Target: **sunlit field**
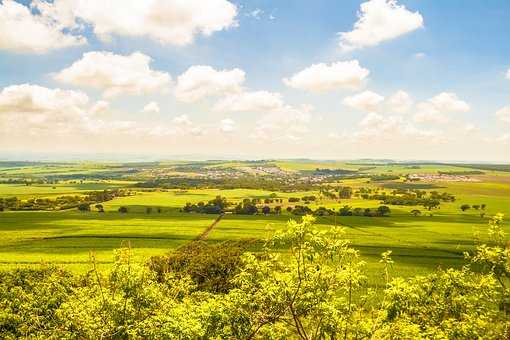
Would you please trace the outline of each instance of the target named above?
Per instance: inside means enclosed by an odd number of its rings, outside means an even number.
[[[180,211],[186,203],[206,202],[220,195],[235,205],[247,198],[265,199],[272,194],[283,199],[283,203],[270,203],[271,208],[279,204],[283,207],[281,215],[225,215],[208,236],[207,242],[213,243],[231,240],[253,240],[252,250],[259,251],[265,240],[276,230],[281,230],[289,219],[301,219],[285,211],[289,197],[316,195],[319,199],[306,205],[313,210],[321,206],[337,210],[346,205],[356,208],[378,208],[380,201],[359,198],[341,199],[330,199],[320,196],[318,191],[283,192],[255,189],[148,189],[133,188],[133,195],[114,199],[103,203],[104,214],[95,210],[80,212],[75,209],[62,211],[5,211],[0,213],[0,241],[2,256],[0,268],[7,269],[50,263],[78,272],[90,269],[91,256],[102,266],[111,266],[114,249],[127,246],[132,247],[135,261],[143,263],[152,256],[168,253],[193,240],[215,220],[215,215],[188,213]],[[426,273],[440,267],[460,267],[465,263],[462,252],[473,249],[476,235],[485,234],[487,219],[498,212],[510,215],[510,177],[509,173],[491,171],[474,177],[477,182],[454,182],[438,181],[427,184],[431,189],[456,195],[456,202],[443,202],[439,208],[431,211],[415,206],[391,206],[390,216],[374,218],[359,216],[323,216],[316,219],[323,228],[333,225],[343,226],[347,239],[360,251],[375,282],[381,273],[380,253],[392,249],[395,262],[393,269],[396,275],[407,276]],[[0,197],[18,196],[23,199],[69,195],[82,195],[90,191],[112,188],[131,188],[135,182],[118,180],[76,180],[53,184],[0,184]],[[405,175],[411,172],[463,171],[461,167],[425,165],[415,170],[405,166],[383,166],[374,166],[369,172],[386,173],[389,169],[394,174]],[[329,184],[333,186],[370,187],[388,191],[387,186],[401,181],[373,182],[365,178],[340,180]],[[323,163],[282,162],[276,164],[292,167],[294,171],[315,169]],[[474,208],[464,212],[458,208],[463,204],[486,204],[484,218]],[[344,169],[345,163],[326,163],[327,167]],[[416,217],[410,213],[415,209],[422,209],[422,214]],[[124,214],[118,212],[119,207],[126,207],[129,211]],[[32,174],[32,169],[24,167],[23,174]],[[505,222],[505,229],[510,231],[510,224]]]

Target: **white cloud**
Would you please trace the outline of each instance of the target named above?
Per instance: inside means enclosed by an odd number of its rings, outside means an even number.
[[[253,92],[244,92],[237,94],[230,95],[218,101],[214,108],[215,111],[238,112],[254,112],[275,110],[284,106],[283,100],[281,94],[279,93],[264,91],[255,91]]]
[[[18,113],[66,113],[73,114],[81,111],[84,106],[88,103],[88,99],[87,95],[81,92],[75,91],[56,89],[50,89],[41,86],[26,84],[14,85],[4,88],[0,94],[0,113],[5,113],[9,112]]]
[[[46,130],[58,133],[66,128],[70,125],[78,122],[86,116],[89,99],[85,93],[75,91],[56,89],[51,89],[40,86],[28,84],[6,86],[0,93],[0,125],[24,133],[32,133],[39,130]]]
[[[241,87],[245,80],[245,72],[237,68],[230,70],[216,70],[209,66],[191,66],[188,70],[178,77],[177,81],[177,85],[175,89],[175,95],[178,100],[185,102],[194,102],[208,96],[222,95],[241,91]]]
[[[464,125],[462,130],[467,134],[471,134],[479,131],[479,129],[475,124],[469,123],[464,124]]]
[[[375,113],[369,113],[359,123],[360,130],[356,132],[351,137],[358,141],[375,140],[381,141],[384,140],[405,140],[405,141],[425,139],[428,141],[441,141],[442,137],[441,132],[429,130],[421,130],[409,123],[405,121],[403,117],[391,115],[392,116],[385,116]]]
[[[431,105],[427,103],[421,103],[417,105],[417,111],[414,117],[414,121],[418,123],[426,123],[445,124],[449,122],[450,118],[445,114],[438,111]]]
[[[388,111],[394,113],[405,113],[409,111],[413,105],[413,100],[409,94],[403,90],[399,90],[387,99],[385,104]]]
[[[203,128],[199,127],[194,127],[190,129],[190,133],[195,136],[201,136],[205,134],[205,132]]]
[[[33,14],[29,8],[11,0],[4,0],[0,5],[0,49],[12,50],[18,52],[26,52],[43,53],[51,50],[80,45],[85,44],[87,40],[82,36],[75,36],[63,32],[60,26],[52,20],[46,16]]]
[[[173,123],[179,125],[192,125],[192,123],[188,116],[185,114],[178,116],[173,119]]]
[[[220,121],[220,131],[224,133],[230,133],[235,131],[236,129],[236,123],[231,119],[227,118]]]
[[[97,114],[106,112],[109,108],[110,107],[110,103],[107,101],[101,100],[97,102],[96,102],[90,110],[92,114]]]
[[[456,94],[447,92],[442,92],[429,100],[430,103],[441,112],[466,112],[470,110],[470,106],[465,102],[458,98]]]
[[[288,106],[284,106],[262,116],[256,123],[254,134],[251,136],[257,139],[270,140],[276,141],[281,140],[287,140],[296,141],[301,139],[302,135],[309,131],[309,125],[311,121],[311,115],[307,112]]]
[[[413,101],[409,94],[403,90],[399,90],[389,97],[385,99],[383,96],[371,91],[365,91],[355,95],[344,98],[343,103],[345,105],[360,111],[369,112],[380,112],[397,113],[401,114],[409,111],[413,105]]]
[[[506,79],[509,79],[510,81],[510,69],[509,69],[506,74]]]
[[[80,21],[90,24],[95,34],[104,41],[109,41],[112,35],[135,37],[148,37],[162,44],[185,45],[191,43],[197,35],[208,36],[215,32],[236,26],[237,7],[232,3],[226,0],[121,0],[55,0],[53,4],[43,1],[37,1],[36,6],[46,15],[70,27],[77,26]]]
[[[426,57],[427,56],[426,54],[422,52],[417,52],[419,53],[415,53],[414,56],[417,59],[422,59]]]
[[[425,102],[419,103],[417,106],[417,111],[414,117],[415,121],[421,123],[435,123],[442,124],[446,123],[450,120],[446,113],[465,112],[470,110],[470,105],[458,98],[458,97],[455,93],[443,92]]]
[[[258,8],[255,9],[245,14],[247,16],[251,17],[255,19],[260,20],[262,14],[264,14],[264,11]]]
[[[157,102],[152,101],[143,107],[142,112],[148,113],[152,112],[153,113],[158,113],[160,112],[160,108]]]
[[[499,120],[503,122],[510,123],[510,106],[505,106],[496,112],[496,115]]]
[[[171,82],[171,78],[168,73],[152,70],[150,67],[151,58],[144,54],[137,52],[127,56],[119,55],[109,52],[94,51],[85,53],[82,58],[71,65],[54,76],[56,80],[73,85],[96,88],[104,91],[104,97],[113,97],[122,94],[140,95],[160,91],[165,91]]]
[[[340,37],[340,46],[343,51],[349,51],[365,47],[378,45],[381,42],[393,39],[422,27],[423,27],[423,18],[419,12],[412,12],[406,9],[404,5],[399,5],[396,0],[370,0],[360,5],[360,11],[358,14],[358,21],[355,23],[352,31],[339,33]]]
[[[283,81],[287,86],[297,89],[305,90],[313,92],[323,92],[342,89],[355,90],[363,86],[364,81],[368,76],[370,71],[360,66],[357,60],[336,62],[328,65],[323,63],[318,64],[314,64],[307,68],[295,74],[289,78],[284,78]]]
[[[384,100],[384,97],[378,94],[371,91],[364,91],[364,92],[348,97],[344,98],[343,104],[347,106],[361,111],[370,112],[374,112],[379,111],[380,105]]]

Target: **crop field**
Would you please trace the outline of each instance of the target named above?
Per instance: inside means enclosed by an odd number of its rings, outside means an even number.
[[[63,195],[84,195],[88,192],[116,188],[129,188],[132,192],[131,196],[119,197],[103,203],[104,212],[98,212],[93,206],[91,211],[81,212],[75,209],[59,211],[0,211],[0,269],[31,266],[50,263],[78,272],[83,272],[90,268],[92,255],[99,266],[109,266],[113,261],[113,251],[120,247],[131,246],[136,261],[143,262],[155,255],[165,254],[195,239],[216,219],[216,215],[181,212],[182,207],[187,203],[207,202],[218,196],[224,197],[234,205],[246,199],[263,199],[273,195],[283,200],[281,214],[233,215],[227,213],[208,235],[207,242],[213,243],[231,240],[254,240],[251,251],[259,251],[265,239],[275,231],[284,228],[288,219],[301,219],[286,211],[288,198],[315,195],[318,199],[306,204],[312,210],[321,207],[337,210],[347,205],[353,208],[378,208],[380,201],[355,197],[347,199],[330,199],[321,196],[318,190],[283,192],[259,189],[190,188],[186,189],[141,189],[135,187],[136,181],[127,178],[104,180],[83,179],[62,181],[51,184],[0,184],[0,197],[16,196],[21,199],[57,197]],[[360,251],[375,283],[381,273],[380,253],[392,249],[394,261],[393,269],[396,275],[407,276],[426,273],[438,267],[463,266],[463,252],[474,248],[476,234],[485,237],[488,217],[499,212],[510,215],[510,173],[486,170],[483,174],[473,176],[474,181],[441,181],[410,183],[400,180],[376,182],[361,178],[345,179],[330,181],[329,186],[350,186],[355,190],[361,188],[378,188],[387,192],[396,189],[414,188],[452,193],[456,198],[455,202],[443,202],[439,208],[431,211],[415,206],[391,206],[391,215],[384,217],[347,216],[318,216],[317,223],[324,228],[333,225],[343,226],[346,238]],[[391,170],[392,174],[406,175],[410,173],[436,173],[440,171],[465,171],[465,168],[438,165],[434,170],[432,165],[411,166],[397,165],[377,165],[370,169],[368,174],[384,174]],[[297,171],[319,168],[342,169],[356,169],[345,163],[308,163],[280,161],[271,164]],[[43,167],[21,167],[17,174],[44,176]],[[459,208],[462,204],[477,205],[486,204],[484,216],[472,209],[463,212]],[[424,212],[419,216],[412,216],[411,211],[418,208]],[[247,164],[230,162],[225,165],[243,167]],[[122,214],[118,212],[120,207],[126,207],[129,212]],[[53,165],[51,172],[63,170]],[[508,220],[504,227],[510,231]],[[271,209],[278,204],[270,203]],[[74,166],[73,171],[81,172]],[[81,170],[87,171],[90,165]]]

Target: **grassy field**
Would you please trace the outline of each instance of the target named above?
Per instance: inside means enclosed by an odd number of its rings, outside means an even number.
[[[192,240],[211,224],[217,216],[183,213],[178,210],[188,202],[208,201],[220,195],[235,203],[245,198],[266,198],[273,192],[262,190],[247,190],[194,189],[190,190],[157,190],[153,192],[138,191],[136,195],[117,198],[104,204],[105,213],[69,211],[28,212],[12,211],[0,212],[0,270],[21,266],[31,266],[49,262],[80,272],[90,267],[90,255],[94,254],[100,265],[107,266],[113,262],[113,250],[122,246],[131,245],[136,261],[144,261],[151,256],[166,253]],[[409,212],[417,207],[391,206],[392,214],[388,217],[361,217],[355,216],[319,217],[317,223],[325,228],[329,225],[341,225],[345,228],[346,236],[361,253],[368,266],[373,282],[377,282],[381,269],[379,258],[383,251],[391,249],[395,260],[394,271],[396,275],[408,276],[427,272],[437,267],[461,266],[464,262],[462,252],[473,248],[475,232],[485,233],[489,216],[501,211],[510,217],[510,174],[488,170],[484,175],[477,175],[478,182],[437,182],[429,183],[439,191],[455,194],[457,201],[452,203],[442,203],[440,209],[428,212],[420,208],[425,214],[416,217]],[[245,239],[262,240],[276,230],[283,228],[288,220],[295,217],[285,213],[281,215],[256,216],[226,215],[209,235],[208,242]],[[32,197],[51,197],[116,187],[126,187],[133,183],[122,181],[85,181],[81,183],[64,182],[54,185],[38,185],[0,184],[0,197],[16,196],[24,199]],[[381,204],[377,201],[353,198],[340,201],[321,199],[308,205],[313,209],[319,206],[338,209],[344,205],[373,209]],[[382,187],[384,183],[367,182],[367,178],[344,180],[334,185],[347,185],[354,188],[365,187]],[[486,218],[480,217],[479,212],[472,209],[461,213],[459,206],[465,204],[486,204]],[[309,192],[275,193],[282,198],[319,195],[315,190]],[[127,207],[129,212],[121,215],[117,210],[122,206]],[[153,207],[152,213],[146,214],[146,207]],[[510,223],[506,220],[505,229],[510,232]],[[400,166],[398,172],[412,170]],[[424,168],[413,170],[422,173]],[[343,167],[343,162],[333,166]]]

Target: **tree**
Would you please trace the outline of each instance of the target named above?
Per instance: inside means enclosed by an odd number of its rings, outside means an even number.
[[[149,214],[153,213],[152,212],[152,207],[147,207],[146,209],[146,213]]]
[[[391,211],[389,207],[384,205],[377,207],[377,211],[378,215],[382,216],[386,216],[386,215],[390,214]]]
[[[266,215],[270,214],[271,209],[270,207],[266,205],[267,206],[262,207],[262,212],[265,216]]]
[[[256,205],[249,200],[243,200],[243,202],[238,204],[233,211],[237,214],[244,215],[253,215],[258,213],[258,209]]]
[[[440,202],[438,200],[434,199],[427,199],[422,205],[430,211],[434,208],[436,208],[440,206]]]
[[[102,204],[96,204],[95,206],[96,210],[100,213],[103,213],[104,212],[104,208]]]
[[[485,210],[486,206],[486,204],[481,204],[481,209],[484,210]]]
[[[83,204],[79,204],[77,208],[78,208],[78,210],[82,212],[86,212],[90,211],[90,204],[86,203],[81,203]]]
[[[233,319],[243,322],[231,322],[233,336],[224,335],[223,338],[261,339],[265,338],[330,339],[339,338],[338,335],[362,333],[361,325],[352,319],[358,309],[353,297],[363,281],[361,270],[363,265],[358,251],[352,249],[343,238],[344,233],[341,228],[335,227],[322,231],[313,225],[315,218],[305,215],[301,223],[290,221],[286,229],[274,235],[269,244],[272,249],[287,249],[289,261],[280,260],[275,254],[269,253],[261,257],[247,253],[242,258],[245,266],[233,281],[239,288],[235,293],[238,302],[225,310],[231,311]],[[332,310],[333,305],[337,312]]]
[[[123,206],[121,206],[118,210],[119,213],[123,214],[128,213],[128,208]]]
[[[480,205],[476,204],[477,205],[473,205],[472,208],[476,210],[479,210],[480,209]]]
[[[275,206],[274,209],[275,214],[280,215],[282,210],[282,207],[280,206]]]
[[[464,204],[462,205],[461,205],[460,209],[464,212],[470,209],[472,207],[468,204]]]
[[[357,207],[353,209],[352,212],[354,216],[363,216],[363,209],[359,207]]]
[[[345,205],[339,209],[338,214],[341,216],[351,216],[352,214],[351,207],[347,205]]]
[[[417,209],[415,209],[411,211],[411,214],[416,217],[417,216],[421,215],[421,211]]]
[[[350,199],[353,191],[351,187],[341,187],[339,190],[339,198],[344,199]]]

